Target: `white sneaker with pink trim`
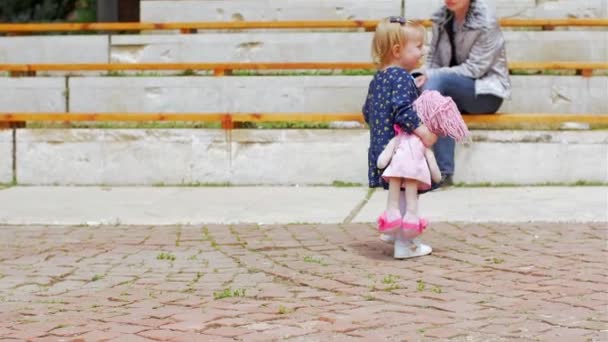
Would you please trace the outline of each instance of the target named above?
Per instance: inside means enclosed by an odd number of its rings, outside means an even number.
[[[395,238],[394,234],[386,233],[380,234],[380,237],[379,237],[381,241],[386,243],[388,244],[392,244],[395,242]]]
[[[423,243],[418,239],[408,240],[396,239],[394,243],[394,259],[403,259],[424,256],[432,253],[432,249],[430,246]]]

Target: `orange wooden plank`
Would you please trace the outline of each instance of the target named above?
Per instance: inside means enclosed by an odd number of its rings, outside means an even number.
[[[267,63],[121,63],[104,63],[92,64],[88,63],[78,64],[0,64],[0,71],[23,72],[46,71],[115,71],[138,70],[215,70],[217,75],[223,75],[222,70],[277,70],[310,69],[338,69],[342,70],[361,69],[375,69],[374,64],[367,62],[293,62],[289,63],[277,62],[269,62]],[[549,62],[513,62],[509,64],[509,69],[565,70],[591,70],[608,69],[608,62],[547,61]]]
[[[329,62],[325,63],[311,62],[295,62],[291,63],[273,62],[267,63],[128,63],[124,64],[116,63],[107,63],[47,64],[0,64],[0,71],[19,71],[23,72],[30,71],[112,71],[135,70],[243,70],[270,70],[293,69],[374,69],[374,64],[367,62]]]
[[[363,114],[358,113],[347,114],[333,113],[258,113],[244,113],[242,114],[236,113],[232,115],[233,121],[240,122],[286,122],[290,121],[313,122],[352,121],[364,122]]]
[[[565,61],[549,61],[545,62],[515,62],[509,63],[509,69],[532,69],[547,70],[545,69],[554,70],[591,70],[608,69],[608,62],[587,62]]]
[[[342,20],[338,21],[266,21],[204,22],[155,23],[148,23],[144,22],[138,23],[52,23],[30,24],[0,24],[0,32],[62,32],[85,31],[131,31],[154,30],[205,30],[258,29],[307,29],[348,28],[375,28],[378,22],[377,20]]]
[[[233,122],[292,122],[296,121],[305,122],[359,121],[363,123],[363,116],[359,113],[122,113],[0,113],[0,122],[35,121],[166,121]],[[582,122],[600,124],[608,124],[608,113],[602,114],[558,114],[521,113],[517,114],[498,114],[464,115],[464,120],[470,124],[545,123]]]
[[[0,122],[3,121],[189,121],[212,122],[221,122],[228,114],[211,113],[207,114],[185,113],[178,113],[174,114],[164,113],[2,113],[0,116]]]
[[[175,121],[222,122],[226,121],[237,122],[279,122],[292,121],[315,122],[346,121],[357,121],[362,122],[363,118],[362,114],[321,113],[237,113],[233,114],[229,113],[0,113],[0,122],[29,121]]]
[[[38,23],[16,24],[0,24],[0,32],[22,33],[45,32],[67,32],[90,31],[132,31],[155,30],[199,30],[264,29],[337,29],[358,28],[373,29],[377,24],[378,20],[354,20],[316,21],[267,21],[185,22],[161,23],[140,22],[124,23]],[[504,18],[499,21],[503,27],[583,26],[588,27],[608,27],[608,19],[571,18],[565,19],[516,19]],[[426,27],[430,26],[430,20],[421,21]]]
[[[528,113],[519,113],[517,114],[494,114],[472,115],[463,115],[465,122],[469,124],[505,124],[528,123],[552,124],[568,122],[578,122],[598,124],[608,124],[608,113],[602,114],[550,114]]]
[[[577,18],[555,19],[521,19],[503,18],[499,20],[502,27],[541,27],[545,26],[552,27],[576,26],[583,27],[604,27],[608,26],[608,18],[590,19],[592,18]]]

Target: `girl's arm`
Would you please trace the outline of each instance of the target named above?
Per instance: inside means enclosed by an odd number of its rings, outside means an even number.
[[[422,141],[425,146],[425,147],[429,148],[435,144],[438,138],[436,134],[432,133],[425,125],[420,125],[415,131],[414,129],[414,134],[418,136]]]
[[[441,173],[435,157],[433,151],[426,147],[425,152],[425,157],[430,170],[431,178],[435,184],[441,182]]]
[[[416,85],[407,71],[401,69],[397,76],[398,80],[393,89],[392,95],[393,113],[395,113],[394,122],[401,127],[404,132],[416,134],[427,148],[431,146],[437,141],[437,136],[431,132],[423,124],[414,108],[413,104],[419,94]]]

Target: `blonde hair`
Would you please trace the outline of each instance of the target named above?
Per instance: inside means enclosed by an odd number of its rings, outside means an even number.
[[[401,47],[405,46],[410,40],[420,40],[423,44],[427,35],[424,27],[420,23],[398,17],[388,17],[379,22],[376,28],[372,43],[372,59],[374,64],[379,68],[386,66],[390,61],[392,47],[398,45]],[[402,21],[396,21],[394,18]]]

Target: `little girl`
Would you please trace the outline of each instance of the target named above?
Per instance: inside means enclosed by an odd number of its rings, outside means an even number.
[[[364,118],[370,128],[370,144],[368,152],[368,170],[369,186],[390,189],[387,204],[387,209],[383,215],[383,220],[401,227],[402,219],[399,202],[404,200],[401,191],[402,179],[397,177],[387,178],[388,182],[382,178],[382,170],[377,167],[378,158],[394,135],[394,124],[406,133],[415,134],[427,148],[432,146],[438,138],[421,121],[413,105],[419,94],[413,78],[408,71],[414,69],[422,56],[422,49],[424,38],[424,29],[421,25],[410,22],[401,17],[390,17],[381,21],[376,28],[372,44],[372,55],[378,70],[370,83],[367,97],[363,109]],[[418,240],[407,239],[403,234],[395,234],[394,258],[405,258],[425,255],[431,253],[432,249]]]

